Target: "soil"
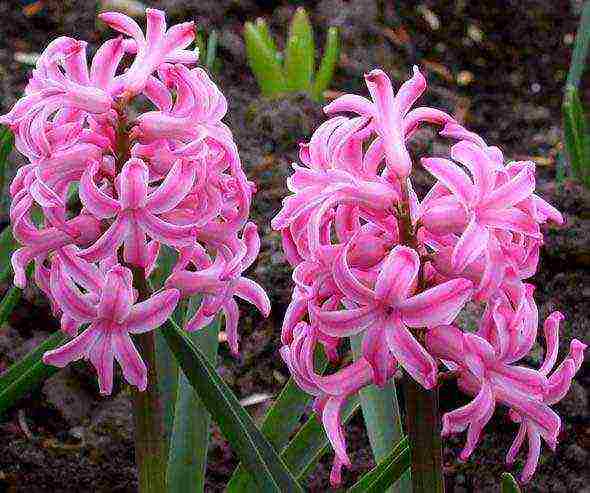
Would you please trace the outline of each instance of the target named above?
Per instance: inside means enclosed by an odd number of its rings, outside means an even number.
[[[322,48],[327,24],[340,26],[343,41],[341,62],[331,89],[364,94],[363,73],[379,65],[397,81],[404,79],[415,62],[426,71],[430,87],[424,102],[448,110],[490,142],[501,146],[509,158],[532,158],[538,163],[540,194],[566,213],[567,226],[548,229],[546,246],[537,278],[537,299],[542,317],[557,308],[567,314],[563,341],[576,337],[590,344],[590,194],[569,180],[556,181],[558,165],[562,167],[560,106],[580,2],[536,0],[498,2],[350,0],[328,0],[299,2],[260,0],[167,0],[148,2],[151,6],[165,8],[171,21],[193,19],[207,31],[216,28],[221,35],[214,77],[229,100],[228,122],[234,132],[248,176],[259,185],[252,212],[263,238],[262,252],[251,273],[270,293],[274,311],[267,321],[242,305],[241,354],[236,360],[222,347],[217,369],[240,398],[261,392],[276,395],[289,375],[278,355],[279,329],[291,288],[290,271],[281,253],[279,236],[270,230],[269,220],[279,209],[291,163],[297,159],[297,142],[305,140],[322,119],[321,106],[298,94],[275,102],[262,98],[245,61],[241,31],[243,22],[264,15],[280,42],[284,38],[286,25],[297,5],[306,5],[316,28],[317,45]],[[59,373],[0,418],[0,491],[56,491],[133,492],[137,490],[128,389],[121,385],[110,399],[99,398],[91,372],[82,363]],[[31,67],[14,59],[16,53],[39,53],[50,40],[61,33],[87,39],[93,49],[107,34],[95,20],[96,2],[89,0],[45,0],[38,12],[26,16],[20,2],[0,2],[0,111],[8,110],[22,91]],[[590,363],[587,359],[569,394],[558,407],[564,423],[561,441],[555,454],[544,448],[539,469],[527,492],[590,492],[590,416],[589,411]],[[448,492],[497,492],[499,475],[504,469],[503,456],[516,430],[500,412],[494,419],[473,459],[462,465],[457,458],[464,436],[445,441],[445,472]],[[57,327],[40,295],[31,289],[0,333],[0,372]],[[238,461],[216,428],[209,453],[207,491],[221,491]],[[347,427],[353,467],[343,475],[346,487],[373,464],[361,417],[356,416]],[[309,491],[327,491],[331,457],[326,457],[306,482]],[[420,136],[412,151],[437,153],[446,146],[427,131]],[[463,399],[450,382],[441,389],[442,410],[456,407]],[[249,408],[258,419],[271,402]],[[530,356],[530,364],[537,363],[542,353],[540,348]],[[590,84],[583,85],[583,97],[590,102]]]

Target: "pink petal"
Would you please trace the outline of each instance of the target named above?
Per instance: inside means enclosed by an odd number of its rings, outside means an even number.
[[[271,308],[271,304],[267,294],[261,286],[255,282],[244,277],[240,277],[236,282],[234,286],[234,294],[247,301],[255,305],[265,318],[269,316]]]
[[[507,182],[495,189],[487,196],[483,197],[483,201],[479,206],[492,209],[503,209],[514,205],[530,197],[534,191],[535,187],[535,175],[534,164],[531,163],[525,167],[515,176]]]
[[[92,348],[100,333],[92,324],[91,326],[76,337],[64,345],[56,349],[44,353],[43,358],[44,363],[50,365],[60,367],[64,367],[71,362],[87,357],[89,349]]]
[[[116,12],[105,12],[98,15],[99,19],[101,20],[114,29],[130,36],[139,42],[144,40],[143,32],[137,23],[129,17],[123,14]]]
[[[471,297],[473,293],[473,286],[472,282],[465,279],[455,279],[446,282],[407,299],[400,303],[399,308],[404,323],[412,327],[430,327],[438,325],[443,325],[451,323],[465,304]]]
[[[79,256],[83,259],[90,262],[95,262],[106,258],[112,256],[123,242],[124,240],[129,223],[129,219],[128,215],[119,215],[108,229],[102,235],[98,240],[89,247],[79,252]]]
[[[90,71],[90,76],[92,84],[108,92],[120,62],[124,55],[123,39],[120,37],[106,41],[100,46],[93,58]]]
[[[222,307],[225,319],[225,329],[230,350],[234,356],[238,356],[238,326],[239,312],[238,307],[235,301],[232,299],[227,302]]]
[[[121,367],[124,376],[128,383],[137,387],[141,391],[145,391],[147,387],[147,380],[148,372],[147,367],[133,343],[131,339],[127,334],[116,333],[112,335],[112,348],[115,357]]]
[[[477,193],[477,200],[481,199],[486,196],[492,189],[495,183],[495,164],[487,155],[479,145],[464,140],[454,145],[451,149],[451,157],[468,168],[471,172]]]
[[[98,306],[98,316],[102,318],[120,323],[124,321],[129,313],[133,299],[132,273],[129,269],[120,265],[116,265],[106,273],[106,280],[103,288]]]
[[[83,205],[91,214],[99,218],[107,218],[115,216],[119,212],[121,208],[118,201],[106,194],[95,185],[94,177],[98,171],[99,163],[93,161],[84,172],[81,178],[79,188],[79,195]]]
[[[350,241],[339,253],[334,263],[332,275],[335,283],[346,297],[352,301],[362,304],[370,304],[374,299],[374,293],[357,279],[349,268],[347,260],[347,256],[349,249]]]
[[[54,297],[63,311],[73,318],[81,322],[85,322],[93,320],[97,314],[96,308],[87,297],[83,295],[68,276],[64,274],[62,264],[58,261],[53,261],[52,266],[50,280],[51,292]]]
[[[120,198],[121,207],[125,209],[135,209],[144,207],[146,205],[149,170],[143,161],[137,158],[131,158],[125,164],[122,169],[120,186],[121,190],[121,200]]]
[[[537,238],[541,238],[539,227],[535,220],[529,215],[516,208],[512,207],[507,209],[503,209],[500,214],[497,210],[491,209],[487,209],[478,211],[478,222],[483,225],[490,227],[521,233]]]
[[[110,330],[106,329],[99,336],[89,352],[89,358],[96,370],[98,379],[100,393],[104,395],[111,395],[113,384],[114,358],[112,344],[112,336]]]
[[[476,260],[482,253],[488,245],[489,233],[487,228],[479,224],[474,215],[470,221],[453,250],[451,259],[451,263],[453,270],[456,274],[460,274],[465,268]]]
[[[323,108],[324,112],[329,115],[336,113],[346,112],[350,112],[362,115],[374,115],[374,105],[366,98],[356,95],[350,94],[346,94],[337,98]]]
[[[378,315],[376,310],[372,307],[337,311],[326,311],[318,308],[312,307],[312,313],[319,323],[321,331],[329,335],[337,337],[347,337],[367,329],[376,320]]]
[[[390,318],[386,327],[386,338],[389,349],[395,358],[399,363],[410,375],[415,380],[427,389],[433,388],[436,384],[438,371],[436,362],[432,357],[416,340],[413,336],[396,316]]]
[[[548,374],[554,366],[557,359],[559,344],[558,338],[559,336],[559,325],[565,318],[563,314],[557,311],[551,313],[546,319],[544,323],[544,333],[546,344],[546,352],[544,360],[539,372],[544,375]]]
[[[375,326],[365,332],[362,342],[362,355],[371,366],[373,373],[374,383],[379,386],[384,386],[388,380],[392,356],[386,343],[386,329],[381,325],[375,324]]]
[[[138,222],[151,238],[166,245],[180,247],[185,246],[189,246],[195,242],[195,227],[191,225],[176,225],[163,220],[152,214],[146,211],[136,211],[136,217]]]
[[[420,266],[419,256],[415,250],[398,244],[389,254],[383,263],[375,285],[375,292],[377,297],[392,306],[396,306],[403,300],[407,298],[411,290],[415,285],[416,279]]]
[[[125,322],[126,330],[131,333],[143,333],[155,329],[164,323],[172,314],[180,298],[180,292],[175,289],[167,289],[153,295],[147,300],[134,304],[131,308]]]
[[[459,200],[463,205],[469,205],[473,203],[476,191],[472,182],[464,171],[451,161],[440,158],[422,158],[421,163],[430,173],[444,184]]]
[[[154,214],[158,214],[169,211],[178,205],[186,196],[193,186],[195,178],[195,164],[187,160],[179,159],[174,164],[163,182],[156,190],[149,194],[146,204],[147,210]]]

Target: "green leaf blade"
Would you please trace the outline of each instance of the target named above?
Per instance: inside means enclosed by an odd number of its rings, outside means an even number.
[[[263,95],[270,96],[278,94],[286,90],[286,84],[281,64],[277,59],[276,53],[268,46],[268,41],[263,38],[257,28],[251,22],[246,22],[244,28],[244,36],[248,63],[259,85]]]
[[[303,492],[302,488],[279,457],[273,447],[255,425],[251,417],[239,403],[235,396],[219,376],[204,354],[171,320],[160,329],[180,365],[195,390],[213,417],[239,457],[254,478],[262,491],[291,492]]]
[[[364,419],[375,462],[379,463],[387,457],[403,437],[402,424],[394,381],[390,381],[382,388],[372,385],[362,388],[359,394]],[[350,337],[350,342],[355,360],[362,356],[362,334]],[[411,492],[411,484],[406,476],[396,486],[388,490],[392,493]]]
[[[300,389],[291,377],[266,415],[261,426],[261,430],[276,450],[281,451],[287,443],[291,434],[299,424],[300,419],[304,412],[305,408],[313,397]],[[253,486],[253,480],[243,466],[239,465],[229,482],[226,489],[226,493],[237,493],[250,490]],[[315,368],[322,374],[328,362],[323,352],[317,352]],[[287,461],[288,466],[292,465]]]
[[[328,31],[324,53],[313,85],[312,94],[313,98],[318,101],[323,101],[323,93],[327,90],[331,83],[338,63],[340,50],[340,43],[338,29],[335,27],[330,27]]]
[[[296,10],[290,26],[285,52],[285,76],[288,90],[295,92],[309,92],[312,79],[315,68],[315,48],[312,25],[304,8],[301,7]]]
[[[185,374],[180,369],[178,391],[175,409],[174,425],[171,438],[167,477],[168,491],[189,491],[200,492],[204,491],[211,416],[191,385]],[[219,319],[206,328],[194,333],[189,336],[196,346],[200,348],[211,364],[214,364],[218,349]]]
[[[46,365],[42,362],[42,357],[45,352],[56,348],[66,341],[66,337],[62,332],[57,332],[51,336],[31,351],[23,358],[7,369],[0,377],[0,414],[13,405],[15,402],[59,370],[59,368]]]
[[[402,477],[402,475],[410,468],[410,451],[407,438],[403,438],[394,448],[385,459],[362,477],[358,482],[346,491],[349,493],[381,493],[387,489]]]

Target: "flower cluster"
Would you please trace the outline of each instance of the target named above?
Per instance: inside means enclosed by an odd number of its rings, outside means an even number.
[[[564,222],[559,212],[535,194],[535,168],[533,162],[505,162],[500,148],[488,146],[480,137],[464,128],[446,113],[429,107],[411,108],[426,88],[426,81],[416,67],[412,76],[395,95],[389,77],[379,69],[364,76],[372,99],[346,94],[324,108],[328,115],[345,113],[350,116],[333,116],[316,130],[309,143],[300,146],[300,160],[288,182],[290,192],[272,226],[281,231],[285,255],[294,268],[294,293],[283,323],[281,354],[301,388],[316,396],[315,404],[336,454],[330,480],[339,483],[342,465],[349,465],[340,413],[347,398],[368,384],[383,385],[400,367],[427,390],[437,386],[441,365],[456,374],[460,388],[474,398],[469,404],[443,416],[443,435],[467,430],[467,442],[460,459],[468,459],[498,404],[508,407],[510,418],[521,426],[506,459],[512,463],[526,436],[528,443],[528,455],[522,475],[523,482],[529,480],[539,460],[541,438],[553,449],[562,423],[550,406],[563,397],[583,359],[584,344],[574,339],[570,352],[556,369],[560,312],[552,313],[545,322],[546,356],[541,368],[534,370],[517,364],[530,350],[537,337],[538,315],[529,278],[536,272],[542,240],[540,225],[547,221]],[[413,163],[406,145],[423,122],[441,126],[440,135],[455,140],[449,158],[423,158],[420,165],[436,178],[433,187],[420,201],[411,182]],[[362,354],[355,362],[330,375],[320,375],[314,368],[314,353],[319,344],[334,361],[343,338],[362,333]],[[476,332],[461,330],[452,324],[466,303],[480,304],[483,314]]]
[[[44,354],[45,362],[61,367],[79,358],[88,358],[97,370],[101,393],[111,393],[113,381],[113,363],[116,358],[126,379],[143,391],[147,384],[147,369],[129,335],[155,329],[170,316],[182,296],[202,295],[202,302],[186,329],[194,331],[208,324],[219,311],[224,311],[231,351],[237,352],[238,310],[234,295],[255,304],[266,317],[271,307],[263,288],[241,275],[257,256],[260,244],[255,224],[247,222],[254,185],[246,179],[230,129],[221,122],[227,110],[226,99],[202,68],[188,68],[197,62],[197,52],[187,49],[194,37],[193,23],[183,23],[167,28],[163,11],[146,9],[147,27],[145,35],[133,19],[118,13],[102,13],[100,19],[122,34],[100,46],[88,67],[85,42],[63,36],[50,43],[39,58],[23,96],[0,121],[13,129],[17,148],[30,163],[20,168],[10,187],[11,201],[10,217],[15,238],[23,245],[12,257],[16,286],[24,287],[27,281],[27,266],[33,261],[35,282],[48,296],[65,332],[74,338],[62,347]],[[163,288],[147,300],[136,284],[154,269],[162,245],[175,251],[178,259]],[[152,105],[154,110],[135,115],[132,103],[137,98]]]

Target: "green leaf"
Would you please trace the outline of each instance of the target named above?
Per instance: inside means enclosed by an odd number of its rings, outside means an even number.
[[[0,281],[3,282],[7,280],[13,273],[12,267],[10,263],[11,255],[19,246],[12,234],[12,230],[10,227],[6,227],[0,235],[0,258],[3,263],[0,266]]]
[[[193,387],[244,465],[255,479],[260,490],[272,492],[303,492],[302,487],[291,474],[272,446],[256,426],[250,416],[215,370],[205,355],[173,321],[169,320],[161,330],[178,362]]]
[[[501,489],[502,493],[521,493],[521,490],[515,478],[509,472],[503,472],[502,477]]]
[[[204,491],[211,416],[192,387],[185,374],[180,370],[174,424],[171,440],[167,476],[168,491],[179,492],[185,491],[198,492]],[[200,348],[211,364],[215,363],[218,348],[219,318],[206,328],[193,333],[188,336],[196,346]]]
[[[567,86],[565,96],[562,108],[564,121],[564,134],[566,147],[572,169],[576,178],[590,186],[590,150],[587,139],[587,129],[584,111],[577,90],[574,86]]]
[[[327,38],[323,57],[314,82],[312,91],[312,95],[315,100],[319,101],[323,101],[323,94],[328,88],[331,83],[339,57],[339,35],[336,27],[330,27],[327,34]]]
[[[178,379],[178,366],[164,338],[160,331],[155,331],[155,340],[156,364],[158,379],[158,387],[163,407],[163,411],[164,431],[168,442],[172,432],[175,413],[175,409]],[[156,267],[150,278],[151,284],[157,288],[161,288],[167,278],[170,274],[175,263],[176,263],[177,255],[175,251],[166,246],[162,246]],[[183,316],[181,303],[172,316],[177,321],[181,321]]]
[[[330,444],[320,419],[315,414],[310,417],[293,438],[286,448],[281,452],[281,457],[288,465],[293,474],[300,480],[306,477],[318,463],[321,457],[331,450]],[[357,396],[353,396],[347,403],[342,411],[342,423],[346,424],[350,419],[360,408],[360,404]]]
[[[381,493],[386,490],[393,484],[400,479],[406,470],[408,470],[410,463],[410,451],[407,438],[403,438],[397,445],[387,456],[384,460],[363,476],[357,483],[347,490],[350,493]]]
[[[59,368],[45,365],[42,360],[42,357],[45,352],[56,348],[66,341],[66,337],[62,332],[57,332],[31,351],[23,358],[7,369],[0,377],[0,414],[14,404],[15,402],[59,370]]]
[[[276,450],[282,450],[287,443],[291,434],[299,424],[302,415],[312,396],[300,389],[293,379],[291,378],[283,389],[274,403],[267,413],[262,423],[261,430]],[[229,482],[226,489],[227,493],[233,492],[237,493],[251,490],[253,486],[253,480],[243,466],[239,465]],[[317,351],[315,366],[321,374],[326,369],[328,361],[323,352]]]
[[[578,87],[583,74],[590,44],[590,0],[586,0],[583,7],[578,28],[576,35],[574,48],[567,80],[567,85]]]
[[[215,61],[217,50],[218,39],[218,35],[216,30],[212,30],[208,37],[207,46],[206,58],[205,63],[206,67],[210,70],[212,70]]]
[[[286,86],[285,79],[281,65],[277,59],[276,52],[269,47],[268,40],[263,38],[257,28],[251,22],[245,22],[244,35],[248,63],[252,71],[263,94],[267,96],[275,95],[286,90]]]
[[[304,8],[301,7],[296,10],[290,26],[286,45],[284,65],[285,71],[285,76],[288,90],[296,92],[309,92],[315,65],[315,49],[312,25]]]
[[[363,415],[375,462],[379,463],[391,452],[403,437],[401,418],[396,392],[395,383],[391,380],[382,388],[372,385],[366,387],[359,392]],[[350,337],[350,342],[355,361],[362,355],[362,334]],[[388,491],[394,492],[411,492],[411,483],[405,478],[397,485]]]
[[[266,45],[269,50],[274,54],[276,60],[280,61],[282,57],[279,53],[269,28],[267,24],[263,18],[257,18],[255,22],[255,26],[258,31],[260,36],[262,40]]]
[[[11,152],[13,148],[14,144],[14,135],[8,127],[0,127],[0,191],[3,189],[6,172],[7,159]]]
[[[15,286],[10,287],[0,303],[0,327],[5,323],[14,309],[21,297],[22,291],[21,289]]]

